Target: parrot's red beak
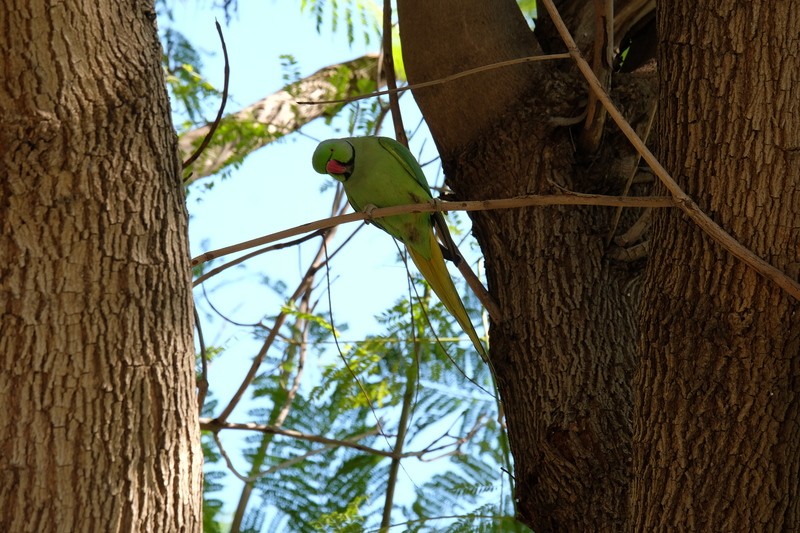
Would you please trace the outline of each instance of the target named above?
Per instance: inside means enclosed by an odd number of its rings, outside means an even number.
[[[326,170],[329,174],[338,175],[343,175],[348,172],[348,168],[343,164],[331,158],[326,165]]]

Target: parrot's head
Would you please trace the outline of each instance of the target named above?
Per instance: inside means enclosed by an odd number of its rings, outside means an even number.
[[[349,178],[353,170],[354,158],[354,148],[346,139],[330,139],[320,143],[313,154],[312,163],[316,172],[323,174],[328,174],[338,181],[343,182]]]

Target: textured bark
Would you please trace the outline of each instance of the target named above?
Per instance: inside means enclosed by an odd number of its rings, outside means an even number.
[[[498,376],[514,459],[519,517],[536,531],[614,531],[624,529],[627,514],[630,455],[631,382],[636,352],[637,268],[613,264],[605,256],[604,234],[609,230],[613,209],[564,207],[498,211],[473,215],[473,228],[485,255],[489,289],[504,311],[504,322],[492,324],[490,354]],[[581,192],[620,192],[632,150],[610,137],[590,165],[584,166],[577,161],[569,128],[554,125],[581,113],[587,88],[569,62],[551,63],[502,70],[414,93],[436,140],[449,184],[462,199],[502,198],[529,193],[557,192],[553,184]],[[536,53],[537,48],[515,2],[431,2],[403,0],[398,3],[406,72],[410,80],[419,82],[438,78],[463,69]],[[571,27],[591,19],[591,3],[575,4]],[[632,102],[646,101],[641,91],[632,85],[624,95]],[[472,45],[485,39],[491,44],[477,52]],[[647,116],[641,109],[631,113],[632,118]],[[482,9],[491,9],[491,16],[482,14]]]
[[[632,488],[633,531],[788,531],[800,525],[800,381],[800,304],[718,247],[676,211],[662,211],[657,215],[642,314],[643,355],[635,383],[634,481]],[[659,2],[660,63],[666,70],[660,80],[662,113],[658,129],[663,163],[704,210],[742,243],[797,280],[800,275],[800,17],[792,3],[764,1],[724,3],[691,1]]]
[[[491,357],[499,378],[499,388],[504,404],[514,459],[519,517],[536,531],[615,531],[623,528],[627,498],[630,433],[630,380],[633,372],[635,323],[632,311],[637,307],[636,274],[617,268],[603,257],[604,243],[601,229],[609,227],[609,208],[550,208],[506,211],[474,217],[474,230],[485,254],[489,289],[504,310],[506,320],[491,327]],[[555,132],[546,140],[529,136],[514,147],[504,142],[489,146],[479,156],[498,150],[532,154],[529,163],[561,180],[570,175],[568,137],[562,133],[561,142],[554,144]],[[498,159],[484,159],[492,168],[461,166],[471,176],[496,171],[520,183],[531,176],[525,175],[525,166],[503,167]],[[514,195],[515,189],[496,188],[498,196]],[[543,154],[536,154],[534,145],[551,147]]]
[[[0,257],[0,469],[0,528],[4,531],[200,531],[201,463],[195,396],[187,225],[176,145],[162,75],[152,2],[9,0],[0,5],[0,56],[4,73],[0,78]]]

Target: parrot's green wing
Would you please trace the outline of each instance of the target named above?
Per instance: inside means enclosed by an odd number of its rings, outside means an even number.
[[[488,361],[487,353],[474,328],[447,270],[442,253],[434,235],[430,219],[426,224],[430,237],[426,242],[430,248],[422,253],[409,242],[408,249],[415,264],[439,297],[442,302],[469,336],[477,350],[484,359]],[[426,193],[427,198],[432,198],[429,185],[418,163],[408,149],[393,139],[382,137],[377,137],[382,148],[391,154],[400,165]],[[441,225],[437,228],[450,236],[442,213],[434,213],[432,219],[438,218]],[[455,255],[460,257],[456,248]],[[456,246],[450,238],[453,248]]]
[[[381,146],[394,157],[407,172],[426,191],[429,198],[432,198],[429,185],[418,163],[411,153],[402,145],[393,139],[384,137],[378,137]],[[445,257],[457,264],[461,259],[460,253],[450,235],[444,215],[440,212],[434,212],[431,217],[438,233],[441,237],[443,242]],[[358,209],[355,205],[353,209]]]
[[[407,148],[393,139],[386,137],[378,137],[379,144],[385,150],[390,153],[405,170],[421,187],[427,197],[432,198],[430,187],[424,174],[419,164]]]
[[[386,207],[414,203],[426,202],[432,198],[426,179],[419,165],[408,150],[396,141],[386,137],[369,136],[343,139],[354,148],[352,174],[343,183],[351,205],[356,211],[363,211],[367,206]],[[375,225],[406,244],[416,247],[429,257],[428,232],[423,230],[430,224],[430,214],[405,214],[370,221]]]

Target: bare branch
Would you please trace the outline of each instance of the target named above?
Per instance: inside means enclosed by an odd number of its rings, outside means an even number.
[[[252,423],[242,423],[221,421],[217,419],[201,418],[199,421],[201,430],[211,431],[215,436],[222,430],[235,430],[252,431],[283,436],[317,443],[332,447],[347,447],[371,454],[391,458],[423,457],[428,454],[448,448],[457,448],[474,436],[478,428],[476,425],[466,436],[456,438],[451,442],[435,447],[427,447],[421,450],[396,454],[395,452],[382,450],[361,444],[354,441],[380,432],[377,428],[347,439],[334,439],[322,436],[274,426]],[[242,476],[241,479],[246,481],[246,477]]]
[[[256,480],[262,477],[284,469],[289,468],[294,465],[303,461],[308,458],[325,452],[336,447],[346,446],[344,443],[356,442],[366,437],[377,434],[379,430],[375,428],[339,442],[336,444],[331,443],[327,444],[322,447],[291,458],[283,462],[252,475],[247,478],[251,482]]]
[[[627,196],[638,172],[641,158],[641,154],[637,152],[635,159],[633,160],[629,175],[622,192],[622,196]],[[623,207],[618,207],[615,212],[611,222],[609,231],[606,238],[606,247],[610,244],[616,231],[622,213]],[[646,143],[651,132],[657,108],[657,102],[651,106],[648,120],[643,135],[643,141]]]
[[[218,432],[213,432],[213,438],[217,446],[220,453],[224,459],[229,470],[235,476],[242,481],[247,482],[247,477],[240,473],[235,467],[231,459],[221,441],[219,437]]]
[[[282,310],[276,318],[273,326],[256,357],[255,357],[247,374],[227,405],[216,419],[223,423],[238,404],[249,386],[255,378],[268,350],[272,345],[288,315],[287,310]],[[333,228],[322,237],[323,242],[315,257],[289,301],[295,300],[311,287],[316,273],[323,264],[323,250],[327,241],[332,238],[336,232]]]
[[[227,101],[229,92],[230,66],[227,48],[221,26],[218,21],[215,21],[216,28],[219,36],[224,57],[224,79],[222,96],[218,111],[214,121],[209,127],[207,132],[202,141],[193,154],[182,163],[182,169],[185,169],[198,159],[203,152],[208,146],[213,136],[221,121]],[[191,177],[191,173],[183,180],[185,182],[189,181]]]
[[[200,285],[210,278],[220,273],[225,270],[261,254],[297,245],[307,241],[315,237],[323,235],[324,230],[319,230],[292,241],[281,243],[258,250],[217,267],[203,274],[193,281],[193,288]]]
[[[651,208],[646,208],[641,215],[631,227],[623,234],[614,238],[613,241],[616,245],[624,247],[640,240],[646,229],[649,227],[653,212]]]
[[[629,248],[613,246],[607,251],[606,256],[614,260],[624,262],[632,262],[640,260],[648,256],[650,248],[650,240],[646,240]]]
[[[500,68],[527,63],[550,60],[570,59],[571,55],[567,53],[531,56],[498,62],[466,70],[443,78],[415,84],[393,89],[382,90],[367,94],[345,98],[328,100],[319,100],[297,101],[296,103],[300,105],[324,105],[348,103],[354,101],[429,87],[448,83],[465,77]]]
[[[391,0],[384,0],[383,15],[383,34],[382,45],[383,65],[387,86],[390,91],[397,89],[396,75],[393,58],[392,33],[392,11]],[[408,147],[408,142],[399,106],[399,98],[397,92],[389,92],[389,101],[395,133],[396,140],[406,147]]]
[[[208,377],[208,357],[202,328],[197,310],[196,303],[193,307],[193,315],[198,337],[198,341],[200,350],[201,370],[201,374],[197,381],[198,415],[202,414],[209,386]]]
[[[301,234],[355,221],[376,219],[405,213],[442,212],[461,210],[466,211],[477,211],[516,208],[533,206],[573,205],[623,206],[628,207],[675,207],[675,201],[669,197],[622,197],[575,193],[555,195],[531,195],[505,199],[447,202],[433,199],[432,202],[373,209],[369,214],[361,212],[333,217],[308,223],[244,242],[204,253],[192,259],[191,266],[195,267],[213,259]]]
[[[233,430],[244,430],[284,436],[331,446],[349,447],[367,453],[388,457],[393,457],[393,452],[376,449],[350,440],[345,440],[333,439],[321,436],[273,426],[251,423],[222,422],[216,419],[200,418],[200,425],[201,429],[211,431],[215,434],[224,429]]]

